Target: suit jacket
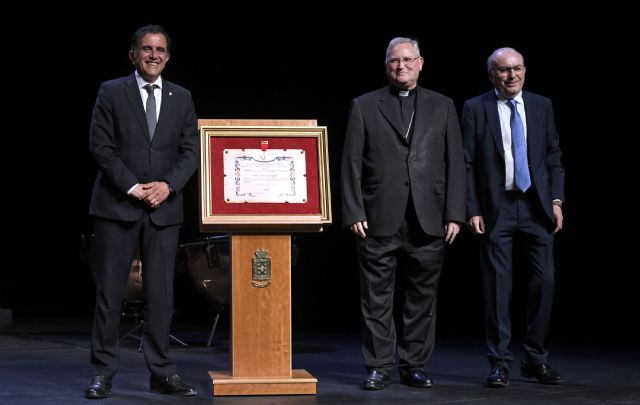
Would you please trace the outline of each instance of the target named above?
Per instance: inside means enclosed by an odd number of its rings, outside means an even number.
[[[495,90],[483,94],[465,102],[462,115],[462,129],[468,180],[467,201],[467,217],[482,215],[488,233],[492,230],[496,222],[505,194],[505,170],[504,151]],[[526,114],[527,138],[527,149],[532,185],[545,213],[543,220],[551,226],[555,223],[552,205],[553,198],[564,200],[564,169],[561,163],[561,155],[552,104],[548,98],[528,92],[523,91],[523,97]]]
[[[136,80],[133,75],[105,82],[101,84],[93,112],[90,133],[90,151],[99,166],[99,171],[94,184],[90,207],[90,214],[109,219],[127,221],[136,221],[148,210],[153,222],[160,226],[180,224],[183,219],[183,200],[181,191],[197,167],[199,146],[196,115],[190,92],[181,86],[163,80],[161,109],[153,140],[150,139],[144,108]],[[151,209],[145,204],[127,195],[127,191],[136,183],[166,180],[175,190],[159,208]]]
[[[425,233],[436,236],[444,236],[444,221],[464,222],[465,208],[465,183],[464,156],[457,115],[452,100],[440,94],[421,87],[417,87],[413,134],[407,140],[404,135],[397,107],[398,101],[391,91],[390,86],[354,98],[351,104],[344,146],[341,172],[343,225],[348,226],[354,222],[368,220],[368,234],[372,236],[389,236],[397,232],[404,218],[409,196],[412,196],[419,223]]]

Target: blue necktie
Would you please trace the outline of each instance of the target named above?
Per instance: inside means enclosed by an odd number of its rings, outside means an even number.
[[[156,104],[156,100],[154,94],[154,89],[160,86],[154,85],[149,84],[144,86],[145,89],[148,93],[148,97],[146,103],[146,117],[148,125],[149,133],[151,140],[154,134],[157,122]]]
[[[514,165],[514,173],[515,185],[520,191],[524,192],[530,187],[531,182],[528,165],[527,150],[524,127],[520,116],[517,110],[516,101],[514,100],[508,100],[507,104],[511,110],[511,115],[510,119]]]

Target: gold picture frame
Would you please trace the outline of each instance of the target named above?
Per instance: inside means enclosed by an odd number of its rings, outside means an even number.
[[[314,232],[321,231],[324,224],[329,224],[332,220],[327,135],[327,127],[314,125],[316,120],[199,120],[201,143],[201,158],[199,174],[200,214],[200,231],[205,232],[286,232],[295,231]],[[224,197],[224,174],[222,153],[225,148],[260,148],[264,144],[285,149],[302,149],[305,153],[306,170],[305,179],[308,192],[308,200],[303,204],[271,203],[262,203],[226,204]]]

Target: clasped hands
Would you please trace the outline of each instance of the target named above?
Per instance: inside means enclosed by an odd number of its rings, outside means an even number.
[[[150,183],[138,184],[131,193],[132,196],[137,199],[146,203],[150,208],[158,208],[168,197],[170,193],[168,183],[161,181],[155,181]]]

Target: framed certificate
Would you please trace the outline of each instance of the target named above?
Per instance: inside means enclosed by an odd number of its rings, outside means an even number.
[[[327,127],[302,125],[273,125],[274,121],[240,121],[251,125],[202,125],[213,120],[200,120],[201,147],[200,186],[201,220],[200,227],[202,232],[265,231],[320,231],[323,224],[331,223],[331,211],[327,138]],[[275,121],[278,124],[294,124],[306,123],[310,121]]]
[[[268,139],[260,142],[261,149],[224,149],[223,154],[224,186],[224,202],[229,203],[306,203],[308,199],[306,185],[306,154],[304,149],[270,149]]]

